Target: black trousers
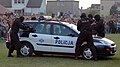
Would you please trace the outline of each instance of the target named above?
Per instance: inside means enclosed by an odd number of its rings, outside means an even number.
[[[17,33],[10,33],[11,43],[9,49],[9,54],[13,53],[14,50],[17,50],[17,54],[20,54],[20,48],[21,46],[18,35]]]
[[[86,46],[90,47],[92,50],[94,58],[97,58],[97,52],[94,46],[93,42],[92,33],[87,35],[83,33],[80,33],[77,40],[76,44],[75,53],[75,57],[77,57],[81,55],[82,53],[82,46],[80,46],[84,43],[82,42],[87,42],[87,45]]]

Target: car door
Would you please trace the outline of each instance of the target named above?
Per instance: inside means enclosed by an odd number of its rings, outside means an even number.
[[[56,52],[65,53],[74,53],[75,51],[75,47],[77,36],[75,32],[76,31],[74,31],[68,27],[64,25],[58,24],[54,24],[53,27],[53,28],[52,42],[53,42],[52,52]]]
[[[35,30],[36,30],[35,33],[30,33],[30,37],[29,35],[31,41],[32,41],[34,48],[35,51],[51,51],[51,46],[50,45],[52,42],[51,38],[52,40],[52,36],[50,35],[51,33],[51,24],[43,23],[38,23],[37,25],[36,23]]]

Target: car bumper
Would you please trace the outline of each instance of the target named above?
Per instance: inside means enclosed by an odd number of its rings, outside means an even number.
[[[108,47],[109,46],[105,46],[105,54],[107,54],[109,56],[115,55],[117,49],[115,44],[114,46]]]
[[[115,43],[113,46],[110,46],[98,47],[98,55],[101,56],[111,56],[115,55],[115,54],[117,50]]]

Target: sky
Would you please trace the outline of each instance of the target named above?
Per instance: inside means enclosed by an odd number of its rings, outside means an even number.
[[[76,0],[79,1],[79,5],[80,9],[82,6],[84,10],[85,9],[91,6],[91,4],[100,4],[100,0]]]

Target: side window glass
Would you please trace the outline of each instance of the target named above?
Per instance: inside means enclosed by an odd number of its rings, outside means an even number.
[[[61,30],[60,25],[53,25],[53,34],[56,35],[61,35]]]
[[[44,28],[44,34],[50,34],[51,28],[51,24],[46,24]]]
[[[61,26],[62,31],[61,35],[64,36],[75,36],[75,34],[72,30],[67,27],[63,26]]]
[[[37,24],[35,28],[36,32],[36,33],[43,34],[50,34],[51,25],[49,24]]]
[[[37,24],[35,28],[36,31],[34,32],[42,34],[43,32],[44,26],[46,25],[42,24]]]

